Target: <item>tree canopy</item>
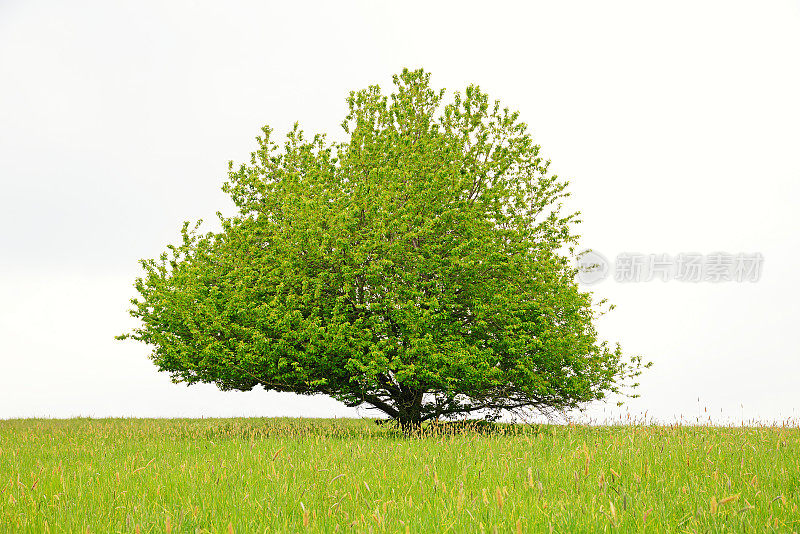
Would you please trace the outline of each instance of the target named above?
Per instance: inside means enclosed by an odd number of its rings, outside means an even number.
[[[492,100],[475,85],[445,100],[445,91],[432,88],[428,72],[405,70],[394,78],[394,90],[386,96],[377,85],[349,94],[343,140],[331,141],[324,135],[307,136],[296,124],[280,145],[269,127],[264,127],[248,164],[230,165],[224,188],[239,210],[234,216],[220,216],[221,230],[202,233],[197,225],[183,224],[182,240],[156,259],[141,261],[145,273],[136,280],[137,297],[130,312],[141,325],[124,335],[151,345],[153,362],[177,382],[209,382],[224,390],[249,390],[259,385],[268,390],[328,395],[348,405],[374,407],[404,425],[480,412],[497,413],[507,410],[564,411],[607,396],[641,372],[641,360],[599,340],[594,324],[601,311],[591,294],[578,288],[572,260],[579,214],[563,212],[568,182],[552,174],[520,115]]]

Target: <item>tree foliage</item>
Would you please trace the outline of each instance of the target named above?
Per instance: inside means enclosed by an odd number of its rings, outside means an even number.
[[[548,165],[520,117],[472,85],[445,102],[445,91],[432,88],[427,72],[405,70],[394,78],[394,92],[385,96],[377,85],[349,94],[344,141],[330,142],[324,135],[306,136],[296,124],[280,146],[266,126],[248,163],[230,167],[224,188],[239,209],[233,217],[220,216],[221,231],[204,233],[186,223],[180,241],[158,259],[141,261],[145,274],[135,282],[140,296],[132,301],[131,315],[142,323],[125,336],[150,344],[154,363],[180,383],[210,382],[225,390],[249,390],[255,387],[306,394],[326,394],[350,406],[374,407],[405,425],[478,411],[490,413],[520,409],[547,411],[569,409],[606,396],[640,373],[641,362],[598,340],[594,324],[600,312],[590,293],[579,290],[571,260],[578,213],[563,213],[567,182],[548,172]]]

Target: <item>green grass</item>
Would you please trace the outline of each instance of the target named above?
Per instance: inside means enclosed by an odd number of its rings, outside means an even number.
[[[580,426],[500,427],[493,432],[433,433],[410,439],[385,426],[354,420],[234,419],[193,420],[0,420],[0,532],[482,532],[767,532],[800,531],[800,431],[797,427],[727,428],[674,426]]]

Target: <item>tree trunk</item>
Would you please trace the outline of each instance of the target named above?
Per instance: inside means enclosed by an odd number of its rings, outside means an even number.
[[[407,391],[402,397],[398,405],[399,407],[397,420],[401,429],[407,434],[415,433],[421,430],[422,422],[422,415],[421,410],[424,390],[412,390]]]

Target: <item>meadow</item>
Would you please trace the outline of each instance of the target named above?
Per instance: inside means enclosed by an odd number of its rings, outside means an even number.
[[[560,532],[792,532],[800,530],[800,429],[796,427],[736,427],[639,425],[581,426],[556,425],[429,429],[413,438],[368,420],[263,419],[81,419],[59,420],[28,419],[0,421],[0,532]]]

